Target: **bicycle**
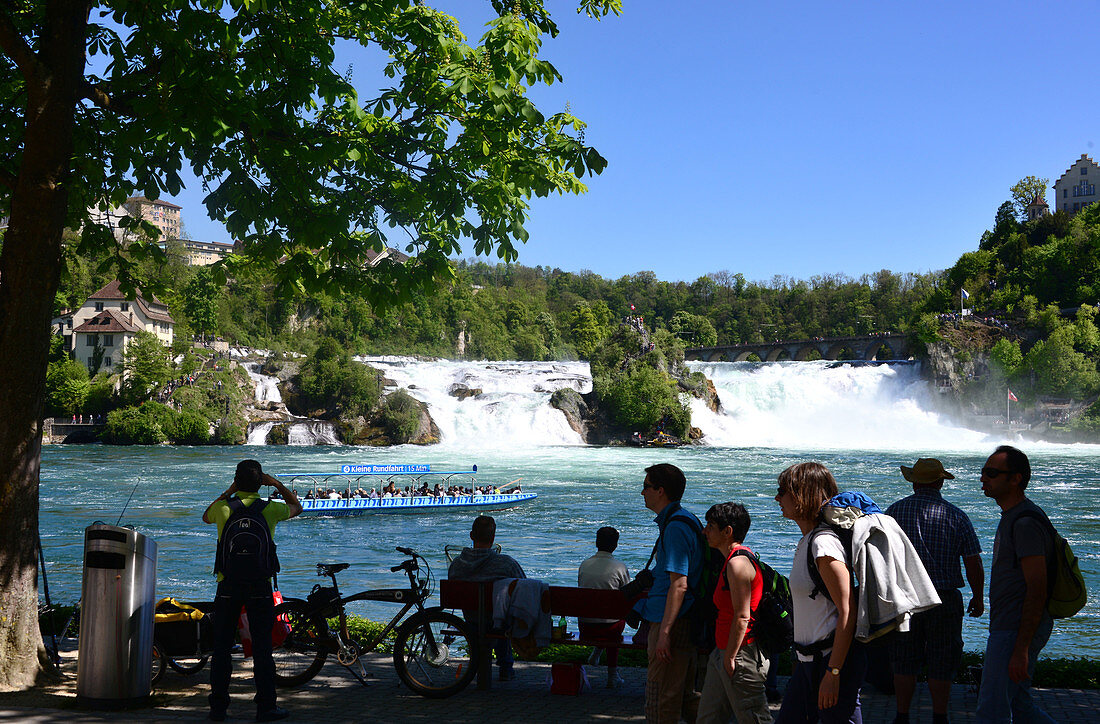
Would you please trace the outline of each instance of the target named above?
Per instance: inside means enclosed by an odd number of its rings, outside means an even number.
[[[410,558],[391,568],[391,572],[404,571],[409,582],[409,588],[365,590],[348,596],[340,595],[336,574],[348,568],[349,563],[317,564],[317,575],[330,577],[332,587],[317,585],[305,600],[291,598],[275,608],[276,620],[283,623],[287,633],[282,641],[275,639],[273,648],[277,684],[285,687],[301,685],[310,680],[321,670],[329,654],[335,654],[338,662],[349,669],[364,686],[366,673],[359,656],[364,652],[374,650],[391,632],[395,632],[392,656],[396,671],[403,683],[414,692],[427,698],[444,698],[459,692],[469,684],[475,673],[477,658],[477,640],[463,619],[438,607],[424,607],[432,592],[432,574],[426,560],[410,548],[396,547],[397,551]],[[348,635],[346,605],[355,601],[376,601],[401,604],[402,608],[379,633],[362,642],[355,641]],[[335,617],[339,624],[333,630],[327,621]],[[414,607],[417,612],[405,618]],[[359,671],[352,667],[358,662]]]

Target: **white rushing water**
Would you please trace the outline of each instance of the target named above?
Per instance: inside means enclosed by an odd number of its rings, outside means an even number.
[[[713,447],[752,448],[781,448],[795,450],[976,450],[988,447],[990,435],[963,427],[935,410],[935,390],[921,377],[918,363],[867,365],[819,361],[762,363],[690,362],[689,367],[706,375],[715,384],[722,407],[716,414],[699,401],[691,398],[692,423],[704,432],[703,444]],[[586,394],[593,386],[587,362],[505,362],[426,360],[402,357],[369,357],[356,359],[379,370],[397,385],[425,403],[441,432],[441,444],[445,447],[491,450],[584,444],[579,434],[570,428],[563,413],[548,404],[552,392],[565,386]],[[288,435],[291,445],[337,444],[331,425],[302,419],[294,421]],[[249,370],[257,386],[257,399],[279,399],[275,378]],[[249,433],[248,444],[262,444],[272,425],[258,422]],[[450,393],[464,388],[474,393],[462,399]]]
[[[722,406],[716,415],[698,401],[692,401],[692,423],[703,430],[708,445],[736,447],[780,447],[790,449],[842,449],[891,450],[898,449],[967,450],[985,446],[987,434],[963,428],[934,411],[932,387],[921,378],[918,364],[856,365],[821,361],[813,362],[739,363],[688,363],[691,369],[702,372],[715,383]]]
[[[287,445],[340,445],[332,422],[321,420],[303,420],[289,423]]]
[[[483,449],[506,445],[522,447],[549,445],[577,445],[583,443],[579,435],[570,428],[563,413],[549,405],[550,396],[558,388],[569,387],[583,393],[592,390],[587,362],[490,362],[426,361],[397,357],[369,357],[360,360],[378,369],[412,395],[427,404],[431,415],[441,431],[442,444]],[[456,384],[481,393],[460,400],[449,393]]]
[[[267,436],[275,423],[273,422],[259,422],[252,425],[247,433],[246,445],[265,445]]]
[[[269,402],[282,403],[281,394],[278,387],[278,379],[275,377],[261,374],[259,370],[261,366],[259,363],[251,362],[245,364],[245,368],[249,376],[253,381],[255,385],[255,400],[258,402]]]

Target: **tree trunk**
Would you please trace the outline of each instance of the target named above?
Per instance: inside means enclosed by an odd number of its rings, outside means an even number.
[[[37,557],[41,428],[52,309],[61,269],[61,238],[67,215],[67,192],[78,89],[83,76],[87,7],[77,2],[49,2],[38,55],[19,67],[28,83],[23,152],[11,206],[11,214],[0,259],[0,369],[4,369],[4,384],[0,386],[0,691],[31,687],[48,665],[37,623]]]

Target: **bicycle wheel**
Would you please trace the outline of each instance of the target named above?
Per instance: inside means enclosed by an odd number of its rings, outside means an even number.
[[[477,640],[469,632],[467,625],[461,618],[438,609],[427,609],[409,618],[397,630],[393,652],[394,665],[399,677],[413,692],[428,698],[444,698],[459,692],[467,686],[474,676],[477,664]]]
[[[167,668],[166,663],[166,658],[156,643],[154,643],[152,652],[151,671],[151,684],[155,687],[162,678]]]
[[[291,629],[281,644],[273,647],[276,684],[283,687],[299,686],[312,679],[321,669],[328,655],[328,648],[331,637],[326,620],[311,615],[302,601],[289,601],[276,606],[275,613],[277,619],[283,616]]]
[[[185,675],[192,675],[197,673],[204,668],[208,660],[208,656],[185,656],[181,657],[166,657],[168,666],[178,673]]]

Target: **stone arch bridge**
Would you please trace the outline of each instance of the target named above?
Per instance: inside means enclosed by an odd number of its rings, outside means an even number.
[[[771,343],[747,343],[710,347],[689,348],[684,351],[687,360],[739,362],[747,360],[751,355],[756,355],[760,360],[769,362],[786,360],[805,361],[811,358],[816,351],[820,356],[814,359],[834,360],[843,359],[867,361],[900,360],[910,359],[908,336],[900,333],[885,333],[876,335],[819,338],[791,341],[778,341]]]

